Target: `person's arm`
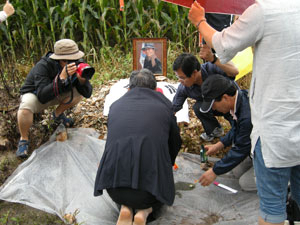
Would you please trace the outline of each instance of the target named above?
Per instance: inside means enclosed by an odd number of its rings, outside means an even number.
[[[172,108],[173,112],[177,112],[181,109],[182,109],[184,103],[187,97],[187,95],[185,93],[184,89],[185,87],[181,84],[180,83],[178,87],[175,95],[172,102]]]
[[[206,44],[199,46],[201,47],[199,55],[200,55],[200,58],[213,63],[225,72],[228,76],[233,77],[235,77],[239,72],[238,68],[230,61],[224,64],[221,64],[220,60],[217,57],[212,51],[210,47],[207,45]]]
[[[70,63],[72,64],[67,64],[63,69],[60,74],[59,77],[62,79],[66,80],[68,77],[68,75],[69,73],[69,76],[75,76],[77,77],[77,81],[74,81],[76,82],[72,83],[73,86],[76,86],[77,91],[83,96],[83,97],[88,98],[91,96],[92,92],[92,87],[90,83],[87,79],[83,78],[77,73],[76,74],[77,67],[75,63]],[[66,71],[66,66],[67,66],[68,73],[67,72]],[[61,89],[62,91],[66,91],[70,89],[65,90]],[[69,88],[71,87],[71,84],[66,86],[70,86]]]
[[[168,144],[169,148],[169,152],[171,160],[172,165],[174,165],[177,155],[181,147],[182,142],[180,134],[180,130],[176,122],[176,118],[175,116],[171,114],[171,121],[169,137]]]
[[[235,135],[237,135],[235,144],[225,156],[220,160],[216,162],[214,166],[207,171],[200,177],[199,181],[202,186],[207,186],[211,184],[215,180],[217,176],[225,173],[231,170],[239,164],[250,154],[251,148],[251,143],[250,136],[252,128],[251,119],[249,118],[241,121],[239,133]],[[214,153],[220,150],[224,145],[221,141],[216,144],[212,145],[216,151],[211,153]],[[208,145],[204,147],[209,151],[210,149]]]
[[[42,104],[44,104],[50,101],[55,98],[55,96],[60,94],[71,90],[71,84],[67,82],[67,77],[65,69],[65,66],[62,70],[59,75],[56,65],[49,63],[50,62],[44,63],[40,63],[40,62],[33,68],[32,72],[34,75],[34,82],[36,89],[36,94],[39,100]],[[76,70],[76,66],[74,67],[68,66],[68,73],[71,74],[75,72]],[[57,77],[55,78],[53,80],[53,77]],[[56,76],[54,75],[57,74]]]
[[[216,30],[209,25],[206,21],[205,16],[205,11],[203,7],[196,1],[192,4],[192,5],[190,9],[188,17],[192,24],[194,24],[196,27],[198,29],[208,45],[208,46],[212,48],[212,37],[216,31]]]
[[[93,90],[92,86],[89,81],[90,80],[85,80],[87,81],[83,84],[82,85],[79,81],[78,84],[77,83],[76,88],[80,95],[81,95],[86,98],[89,98],[92,94],[92,90]]]
[[[198,2],[194,2],[190,10],[189,14],[189,18],[192,23],[196,26],[199,24],[197,28],[209,46],[213,48],[217,53],[221,63],[225,63],[229,61],[239,52],[250,46],[254,46],[256,42],[260,40],[263,36],[264,28],[264,15],[262,9],[259,4],[255,3],[246,9],[244,13],[240,16],[238,20],[233,23],[230,27],[226,28],[219,33],[207,24],[204,18],[204,10]]]
[[[238,133],[235,134],[236,136],[234,145],[229,151],[222,159],[215,163],[213,170],[216,175],[220,175],[225,173],[231,170],[244,160],[247,156],[249,156],[251,149],[251,141],[250,136],[252,128],[251,120],[250,117],[248,118],[242,119],[239,123],[239,129]]]
[[[155,64],[154,71],[157,73],[162,73],[162,65],[159,59],[157,58],[155,58]]]

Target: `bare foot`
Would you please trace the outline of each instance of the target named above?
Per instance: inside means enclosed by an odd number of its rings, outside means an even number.
[[[149,209],[138,210],[134,217],[134,220],[133,225],[146,225],[147,218],[150,213],[152,212],[152,208],[147,208]]]
[[[121,208],[118,220],[116,225],[132,225],[132,220],[133,216],[132,209],[124,205],[122,205]]]

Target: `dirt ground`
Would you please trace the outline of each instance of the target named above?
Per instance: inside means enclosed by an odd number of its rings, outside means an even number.
[[[4,89],[0,89],[0,101],[3,103],[0,109],[0,181],[0,187],[23,160],[17,159],[15,156],[19,135],[17,127],[17,110],[19,103],[19,99],[8,95]],[[75,127],[87,127],[95,128],[105,139],[106,131],[106,118],[103,114],[104,97],[108,94],[110,87],[117,81],[111,81],[94,89],[92,97],[83,101],[74,108],[66,113],[75,119]],[[5,224],[20,224],[24,225],[31,224],[47,225],[64,224],[64,222],[58,217],[24,205],[0,201],[0,225]],[[196,117],[192,109],[193,101],[189,100],[191,122],[188,124],[180,124],[182,140],[183,140],[182,151],[196,154],[200,154],[200,144],[208,144],[200,139],[200,134],[204,131],[199,120]],[[48,109],[42,114],[35,115],[34,124],[30,131],[30,153],[35,149],[48,140],[50,136],[56,128],[53,124],[50,117],[52,109]],[[226,133],[230,128],[229,123],[221,117],[218,118]],[[245,78],[238,82],[240,86],[248,87],[249,78]],[[215,156],[220,158],[229,150],[227,149]],[[212,143],[216,143],[219,139],[215,139]]]

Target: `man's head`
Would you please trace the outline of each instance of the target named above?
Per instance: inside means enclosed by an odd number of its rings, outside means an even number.
[[[78,49],[78,46],[73,40],[69,39],[62,39],[58,41],[57,41],[54,46],[54,55],[53,53],[50,57],[51,59],[68,61],[72,61],[80,59],[84,56],[84,53]]]
[[[216,110],[223,113],[227,113],[234,108],[235,97],[236,91],[236,87],[232,81],[225,77],[221,75],[216,74],[214,75],[210,75],[203,83],[201,87],[202,91],[203,101],[201,105],[200,110],[201,112],[206,113],[211,109]]]
[[[136,87],[140,87],[149,88],[153,90],[155,90],[157,85],[155,77],[151,71],[147,69],[140,69],[142,70],[137,70],[132,72],[130,76],[129,84],[129,88],[132,89]]]
[[[145,50],[147,56],[151,57],[151,56],[155,54],[155,50],[154,43],[145,43],[142,49],[143,50]]]
[[[193,85],[195,83],[196,79],[196,75],[200,70],[201,65],[195,56],[191,54],[187,53],[182,53],[182,54],[178,56],[175,60],[173,64],[173,70],[175,73],[180,82],[185,86],[189,87]]]

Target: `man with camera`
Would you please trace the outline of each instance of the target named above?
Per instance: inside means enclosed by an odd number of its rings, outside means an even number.
[[[74,122],[72,118],[67,118],[63,112],[79,103],[82,97],[89,98],[92,93],[92,87],[89,80],[94,73],[94,69],[80,60],[85,54],[79,50],[77,45],[73,40],[67,39],[63,39],[56,42],[54,46],[54,52],[48,52],[31,70],[27,76],[25,82],[20,91],[21,97],[21,101],[18,113],[18,125],[21,136],[16,154],[19,157],[24,158],[28,156],[28,150],[29,140],[28,138],[29,130],[33,122],[33,114],[42,111],[50,106],[58,105],[52,115],[55,123],[62,123],[67,127],[71,127]]]

